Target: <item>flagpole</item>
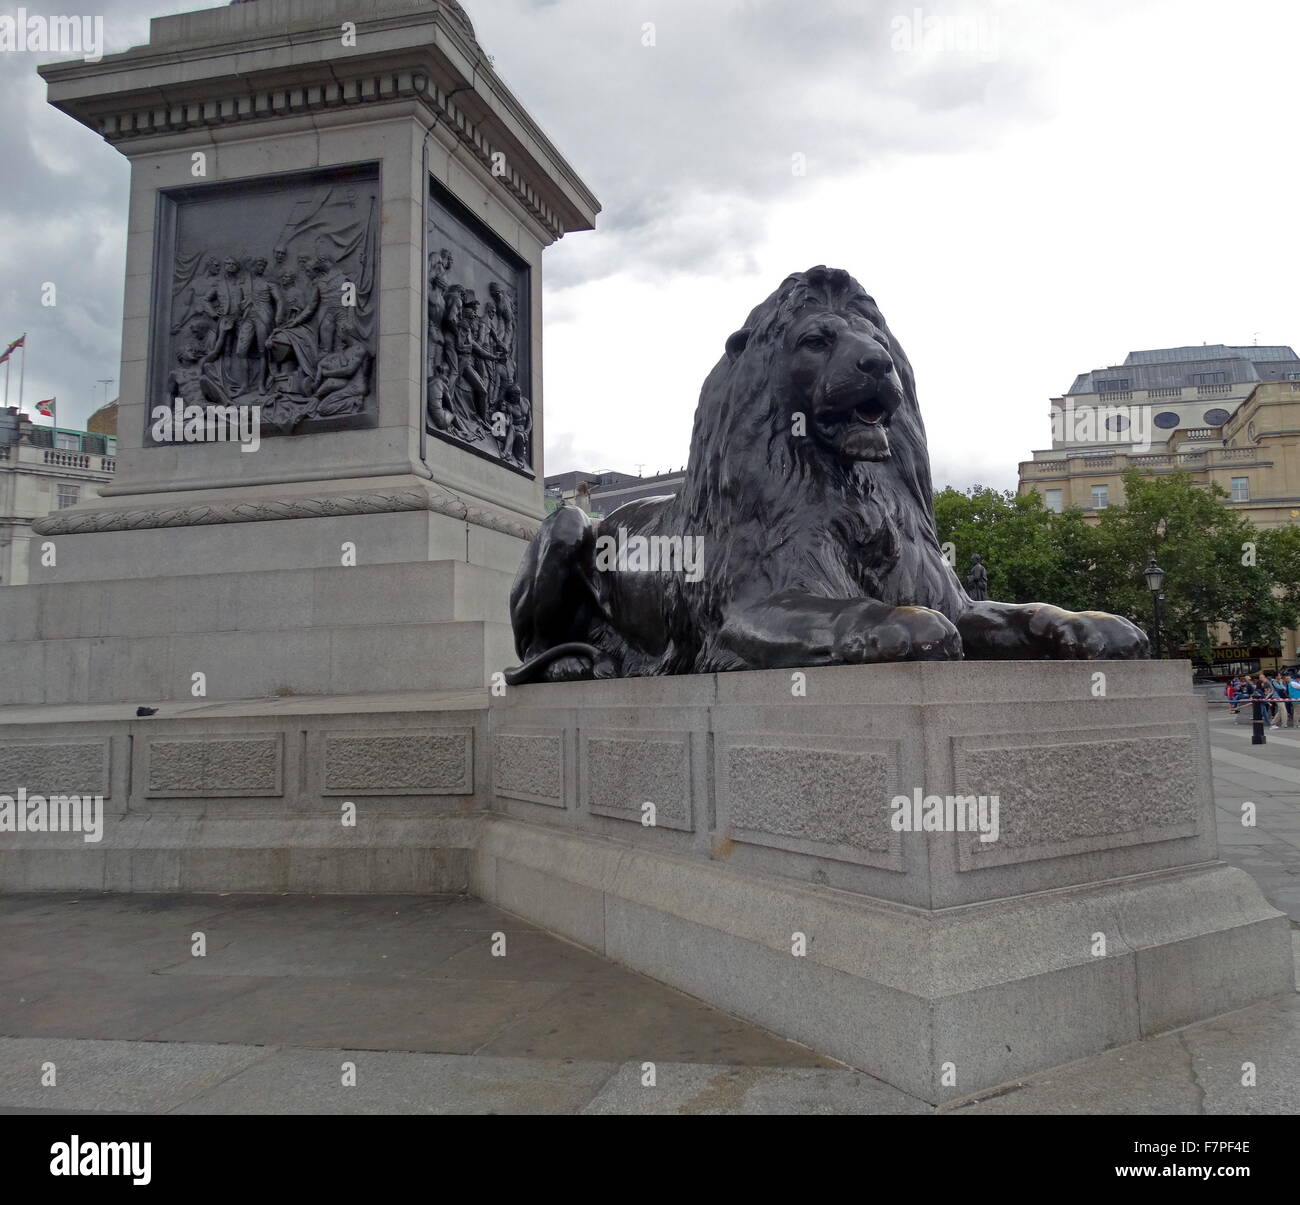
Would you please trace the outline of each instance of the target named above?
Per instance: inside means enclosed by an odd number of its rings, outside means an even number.
[[[20,367],[20,385],[19,408],[20,414],[22,410],[23,394],[23,386],[25,374],[26,339],[28,333],[24,332],[22,345],[23,357]]]

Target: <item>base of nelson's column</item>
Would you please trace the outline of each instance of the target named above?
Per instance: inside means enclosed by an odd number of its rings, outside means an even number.
[[[485,899],[641,971],[936,1103],[1234,1009],[1294,987],[1288,919],[1266,903],[1250,876],[1219,861],[1204,709],[1184,662],[963,662],[832,668],[518,687],[489,709],[493,806],[472,859],[472,888]],[[919,796],[999,798],[997,840],[982,842],[978,831],[895,832],[891,800]]]

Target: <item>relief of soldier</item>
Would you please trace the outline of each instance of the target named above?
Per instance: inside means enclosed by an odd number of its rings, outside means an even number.
[[[428,363],[426,367],[426,413],[428,430],[494,452],[500,459],[523,468],[531,468],[531,406],[517,385],[517,311],[512,289],[498,280],[489,283],[486,298],[479,297],[474,289],[456,281],[456,259],[451,249],[443,247],[428,256]]]
[[[167,378],[168,395],[194,404],[260,404],[262,427],[289,434],[303,419],[354,414],[364,409],[371,387],[372,354],[357,322],[358,294],[345,269],[326,253],[299,252],[292,261],[285,246],[275,246],[270,253],[206,253],[180,308],[182,319],[172,328],[174,362]]]

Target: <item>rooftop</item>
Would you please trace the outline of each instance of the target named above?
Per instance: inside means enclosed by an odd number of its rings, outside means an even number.
[[[1122,364],[1091,370],[1077,376],[1066,395],[1075,395],[1134,390],[1174,388],[1207,384],[1252,385],[1261,381],[1300,379],[1300,356],[1288,345],[1244,346],[1217,344],[1202,344],[1169,348],[1130,351]]]

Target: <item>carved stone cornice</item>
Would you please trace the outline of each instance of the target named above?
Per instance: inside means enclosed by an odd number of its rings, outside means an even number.
[[[513,155],[505,152],[504,169],[492,157],[499,149],[425,72],[414,69],[392,69],[379,73],[370,71],[332,81],[298,86],[236,91],[234,87],[223,97],[144,107],[127,107],[97,117],[95,128],[106,141],[120,148],[134,139],[191,132],[197,129],[252,123],[303,114],[349,109],[406,99],[419,100],[477,161],[557,240],[567,232],[563,221],[512,164]]]
[[[32,529],[37,535],[52,536],[118,531],[311,518],[337,517],[412,511],[430,511],[523,539],[531,538],[538,526],[511,518],[498,511],[469,503],[449,492],[429,487],[330,495],[148,507],[88,510],[72,509],[54,512],[33,522]]]

